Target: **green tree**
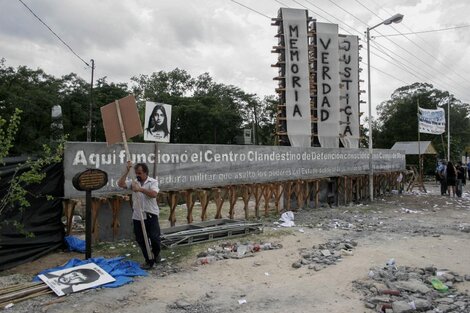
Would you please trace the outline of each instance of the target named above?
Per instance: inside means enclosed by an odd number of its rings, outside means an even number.
[[[29,69],[25,66],[21,66],[16,69],[6,66],[4,58],[0,62],[0,115],[6,118],[12,117],[17,107],[22,111],[22,123],[16,134],[16,138],[20,138],[12,148],[10,152],[14,155],[25,154],[30,154],[41,150],[42,145],[48,143],[50,139],[51,111],[52,107],[59,102],[58,92],[60,87],[60,81],[45,73],[41,69],[33,70]]]
[[[374,147],[379,148],[390,148],[397,141],[418,141],[418,129],[417,110],[418,100],[420,108],[435,109],[440,102],[444,100],[444,102],[450,101],[450,111],[451,155],[453,159],[458,159],[463,152],[466,146],[470,144],[470,121],[469,116],[470,110],[467,104],[463,103],[448,92],[439,90],[435,88],[430,84],[422,83],[415,83],[411,85],[402,87],[395,90],[390,99],[384,102],[377,107],[378,118],[373,125],[374,143]],[[447,142],[447,137],[421,133],[420,138],[421,141],[432,141],[433,145],[438,151],[440,157],[444,157],[447,145],[442,145],[443,141]],[[447,104],[443,107],[447,115]]]
[[[171,142],[188,143],[230,144],[235,142],[236,136],[240,135],[243,121],[243,110],[247,107],[250,96],[243,92],[240,88],[230,85],[215,83],[208,73],[201,74],[197,78],[193,78],[184,70],[176,69],[170,72],[161,71],[150,75],[142,75],[132,78],[133,84],[132,89],[138,100],[141,111],[145,101],[163,102],[172,105],[173,110],[172,115]]]

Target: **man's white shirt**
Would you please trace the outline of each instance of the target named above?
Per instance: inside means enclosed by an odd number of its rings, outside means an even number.
[[[132,192],[133,212],[132,219],[137,220],[141,219],[139,211],[139,206],[141,209],[143,214],[143,218],[146,219],[146,214],[143,213],[147,212],[159,216],[159,209],[156,198],[150,197],[141,192]],[[141,185],[141,189],[142,188],[159,192],[158,180],[151,177],[147,177],[146,181]],[[126,183],[127,189],[131,189],[132,180],[128,179],[127,178]],[[140,184],[140,182],[136,180],[137,183]]]

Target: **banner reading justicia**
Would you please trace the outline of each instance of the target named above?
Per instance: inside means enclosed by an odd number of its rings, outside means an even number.
[[[419,108],[418,120],[419,120],[419,133],[437,134],[436,135],[444,133],[446,125],[445,118],[445,113],[443,108],[433,109],[427,109]]]

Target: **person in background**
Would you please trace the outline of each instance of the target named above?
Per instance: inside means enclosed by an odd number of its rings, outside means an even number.
[[[445,160],[442,160],[438,162],[438,165],[436,169],[436,176],[440,184],[440,187],[441,195],[445,195],[447,191],[446,171],[446,164]]]
[[[467,164],[467,168],[468,178],[470,181],[470,159]]]
[[[456,193],[458,197],[461,197],[463,192],[463,187],[466,183],[465,174],[466,171],[462,164],[462,162],[458,162],[456,167],[457,175]]]
[[[450,196],[452,190],[452,196],[454,197],[456,193],[456,186],[457,176],[457,172],[452,162],[450,160],[447,164],[446,173],[446,179],[448,191],[448,195]]]
[[[132,162],[128,160],[125,172],[117,183],[119,187],[132,190],[133,223],[136,240],[142,251],[146,263],[140,266],[146,270],[151,269],[155,263],[160,261],[161,240],[160,238],[159,209],[156,198],[159,191],[158,180],[148,176],[149,171],[148,166],[144,163],[137,163],[134,167],[136,177],[136,181],[131,181],[127,177],[132,166]],[[152,248],[153,256],[148,255],[142,230],[140,211],[141,209],[147,234]]]

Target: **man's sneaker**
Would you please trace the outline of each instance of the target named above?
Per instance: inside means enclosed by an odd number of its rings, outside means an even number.
[[[152,268],[154,264],[153,262],[144,262],[146,263],[142,263],[140,266],[140,268],[144,270],[148,270],[152,269]]]

